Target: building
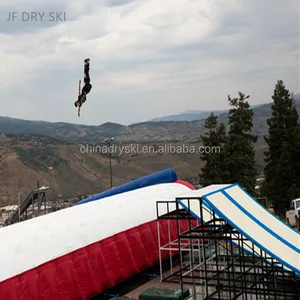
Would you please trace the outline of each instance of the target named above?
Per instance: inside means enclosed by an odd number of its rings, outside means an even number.
[[[262,194],[261,193],[261,190],[263,185],[265,181],[265,178],[263,177],[259,177],[255,179],[257,180],[256,181],[255,190],[258,195]]]
[[[3,227],[5,222],[8,218],[14,211],[18,209],[18,205],[12,205],[8,206],[0,207],[0,227]]]

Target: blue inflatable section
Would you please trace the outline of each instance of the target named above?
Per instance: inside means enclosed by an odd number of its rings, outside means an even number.
[[[171,183],[176,181],[177,177],[176,173],[174,169],[170,168],[138,179],[103,192],[95,195],[86,199],[84,199],[77,203],[76,205],[82,204],[101,199],[107,197],[119,194],[137,189],[158,184],[165,183]]]

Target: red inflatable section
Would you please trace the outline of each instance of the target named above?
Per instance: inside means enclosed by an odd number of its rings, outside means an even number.
[[[3,300],[58,300],[62,299],[66,300],[87,299],[123,281],[157,263],[158,263],[158,242],[157,221],[156,220],[141,225],[80,249],[39,266],[36,268],[16,276],[0,283],[0,299]],[[168,235],[168,220],[160,221],[161,244],[165,244],[169,242]],[[177,224],[175,219],[170,222],[171,228],[171,240],[177,239]],[[181,221],[181,231],[189,229],[186,221]],[[169,257],[169,252],[162,250],[162,258],[165,259]]]
[[[158,240],[157,219],[134,228],[130,229],[67,254],[39,266],[0,283],[0,300],[70,300],[89,299],[94,296],[107,289],[158,263],[159,259],[158,248]],[[160,239],[161,245],[169,243],[168,230],[168,219],[160,221]],[[170,221],[171,233],[171,240],[177,239],[177,220]],[[188,222],[181,219],[180,224],[181,232],[188,229]],[[163,259],[169,258],[169,251],[161,251]],[[176,182],[191,187],[188,183],[181,181]]]
[[[191,184],[185,181],[181,180],[177,180],[174,182],[184,185],[192,190],[193,190],[197,189]]]

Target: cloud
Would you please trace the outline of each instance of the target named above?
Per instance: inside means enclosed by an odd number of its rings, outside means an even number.
[[[92,0],[56,1],[13,0],[6,4],[0,4],[1,36],[0,64],[1,94],[6,104],[1,107],[1,114],[23,118],[99,124],[108,120],[125,124],[146,120],[160,115],[176,113],[192,109],[223,109],[227,107],[227,95],[242,91],[251,95],[251,104],[269,101],[276,79],[282,79],[292,91],[299,92],[299,11],[297,1],[290,1],[288,6],[284,0],[249,1],[245,0],[230,0],[225,2],[220,0],[138,0],[126,1]],[[86,56],[91,58],[91,75],[93,88],[82,111],[82,118],[78,120],[73,103],[77,96],[77,82],[83,75],[83,60]],[[38,12],[44,17],[37,21],[21,21],[22,13]],[[65,20],[49,18],[51,13],[64,13]],[[7,22],[9,12],[17,12],[18,20]]]

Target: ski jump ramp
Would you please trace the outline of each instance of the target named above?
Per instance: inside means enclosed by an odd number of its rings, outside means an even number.
[[[259,253],[263,251],[283,265],[287,270],[291,270],[295,272],[297,276],[300,276],[300,234],[271,213],[256,200],[247,193],[242,187],[236,184],[226,185],[212,185],[199,190],[190,191],[188,195],[182,200],[177,200],[180,204],[198,219],[208,223],[212,218],[212,210],[219,217],[223,219],[237,230],[248,240],[244,242],[246,245],[245,250],[252,253]],[[203,206],[206,210],[202,209],[200,213],[200,207],[198,197],[203,199]],[[184,200],[191,198],[193,200]],[[254,243],[255,249],[252,248]]]

